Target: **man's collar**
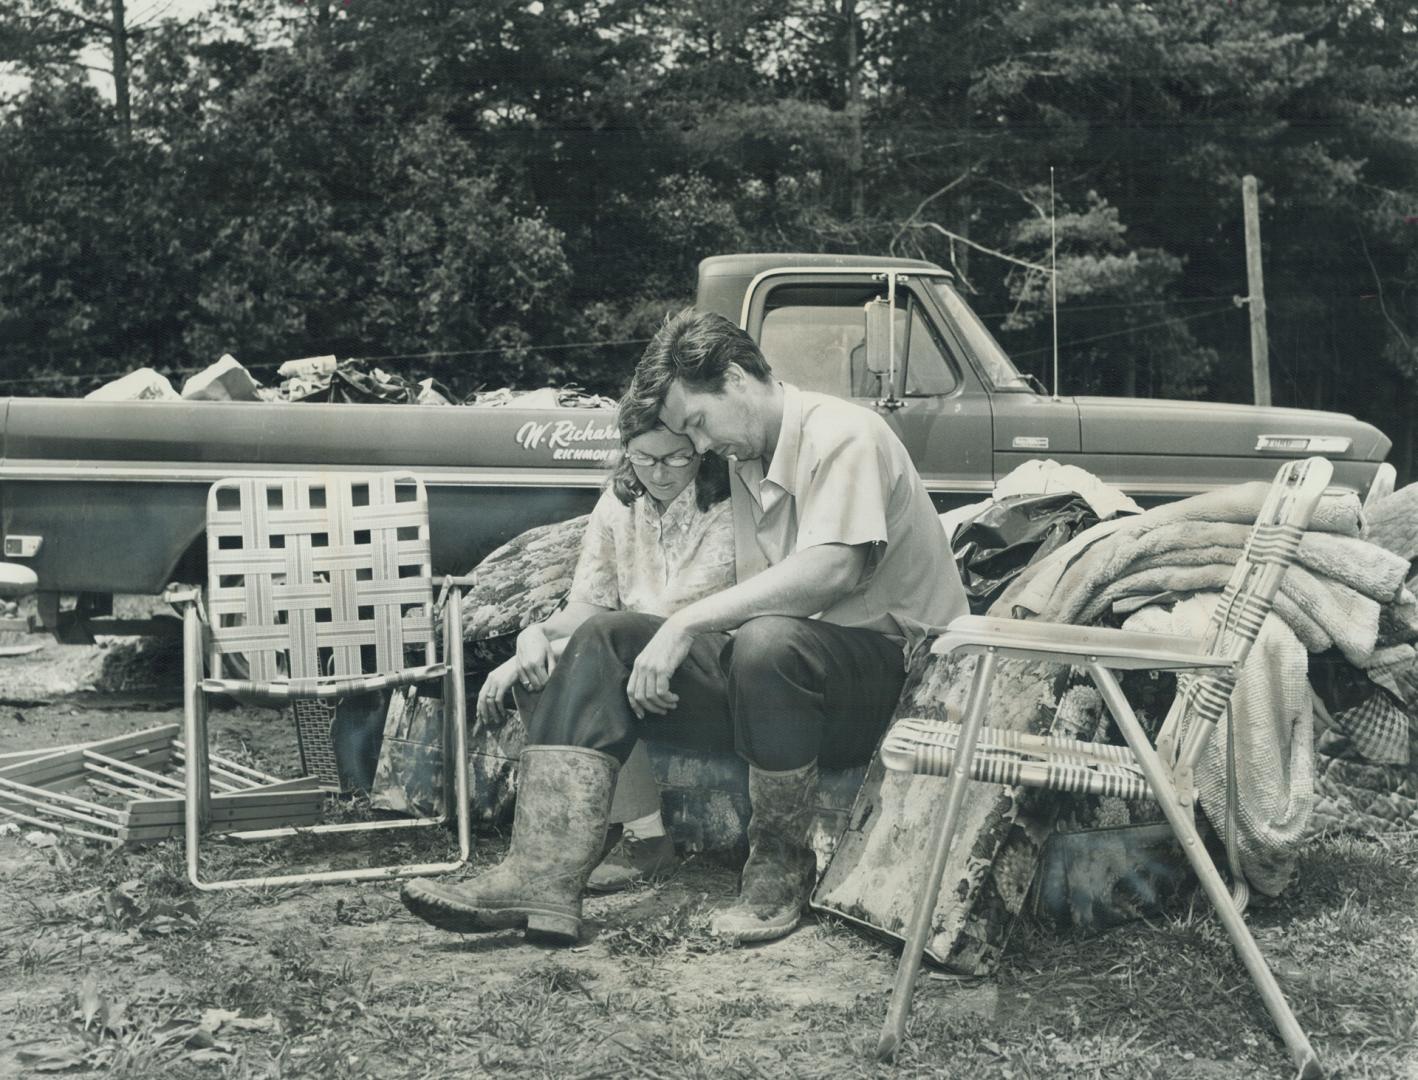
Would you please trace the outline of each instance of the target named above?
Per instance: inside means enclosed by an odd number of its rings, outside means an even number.
[[[781,383],[783,391],[783,408],[778,438],[765,479],[796,497],[795,487],[801,443],[803,404],[801,392],[797,387],[787,383]]]

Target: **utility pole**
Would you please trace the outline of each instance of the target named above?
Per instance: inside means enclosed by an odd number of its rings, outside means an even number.
[[[1268,360],[1268,342],[1262,268],[1257,182],[1254,176],[1248,174],[1243,179],[1243,199],[1248,289],[1247,301],[1249,310],[1252,372],[1255,404],[1267,406],[1271,404],[1270,378]]]
[[[111,0],[111,26],[110,33],[116,109],[122,133],[126,139],[131,129],[131,114],[129,92],[128,53],[127,47],[128,41],[124,0]]]

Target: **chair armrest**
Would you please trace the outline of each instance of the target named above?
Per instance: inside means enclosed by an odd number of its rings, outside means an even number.
[[[278,703],[297,700],[329,700],[353,694],[376,692],[443,677],[447,669],[446,663],[439,662],[382,674],[343,676],[327,676],[306,679],[262,681],[220,678],[203,678],[200,685],[203,693],[216,693]]]
[[[1206,654],[1203,640],[1189,637],[1037,621],[968,615],[955,618],[935,643],[932,651],[942,656],[954,651],[977,652],[992,651],[1006,657],[1083,664],[1096,663],[1108,668],[1128,670],[1167,670],[1230,667],[1231,660]]]

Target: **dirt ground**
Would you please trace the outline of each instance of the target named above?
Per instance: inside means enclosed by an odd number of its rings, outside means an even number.
[[[197,894],[186,887],[179,841],[118,851],[28,835],[29,827],[0,827],[0,1077],[92,1074],[131,1077],[1000,1077],[1283,1077],[1293,1073],[1259,1001],[1212,917],[1185,904],[1170,918],[1083,938],[1019,926],[998,977],[969,981],[933,972],[919,981],[908,1040],[893,1066],[870,1057],[889,994],[896,951],[834,921],[810,921],[783,941],[745,949],[726,948],[706,933],[709,916],[735,889],[734,869],[700,857],[660,886],[589,901],[582,942],[569,950],[528,946],[517,933],[461,937],[430,929],[404,912],[392,883]],[[1418,1077],[1418,837],[1380,842],[1340,838],[1312,843],[1293,895],[1253,911],[1251,922],[1332,1076]],[[0,658],[0,751],[54,745],[182,721],[171,647],[112,643],[87,648],[49,645],[29,656]],[[215,743],[282,775],[297,772],[293,729],[282,712],[232,707],[212,713]],[[387,855],[383,841],[357,840],[333,859]],[[479,837],[475,863],[499,858],[503,837]],[[217,846],[214,861],[270,859]],[[440,834],[414,844],[436,855],[452,846]],[[295,840],[272,854],[297,860],[312,854]]]

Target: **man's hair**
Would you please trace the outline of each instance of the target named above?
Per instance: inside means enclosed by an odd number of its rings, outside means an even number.
[[[618,411],[620,449],[611,462],[610,487],[622,504],[629,505],[644,495],[645,490],[625,453],[631,439],[663,427],[659,419],[660,403],[648,401],[635,393],[633,386],[620,400]],[[702,457],[694,483],[696,504],[703,512],[729,496],[728,463],[716,453],[706,452]]]
[[[749,375],[765,383],[772,383],[772,371],[758,346],[749,335],[723,316],[713,312],[702,312],[690,307],[668,318],[656,333],[637,364],[629,393],[658,410],[663,403],[671,383],[677,379],[695,391],[722,392],[729,363],[736,363]]]

